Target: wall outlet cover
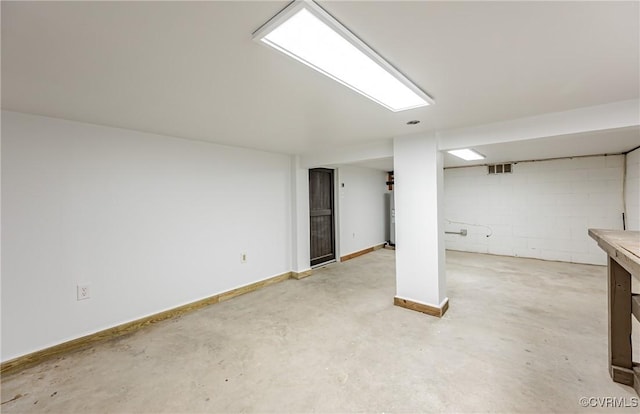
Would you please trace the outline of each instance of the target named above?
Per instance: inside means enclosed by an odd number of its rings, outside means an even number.
[[[90,285],[86,284],[81,284],[83,285],[78,284],[80,285],[77,285],[77,299],[78,301],[88,299],[90,298]]]

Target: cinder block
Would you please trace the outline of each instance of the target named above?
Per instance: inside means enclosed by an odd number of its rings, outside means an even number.
[[[603,254],[591,253],[572,253],[570,261],[574,263],[578,263],[598,265],[606,266],[607,262],[607,255],[601,251],[599,252]]]
[[[542,249],[540,258],[546,260],[560,261],[569,262],[571,261],[571,252],[561,251],[556,250]]]
[[[445,171],[445,191],[445,210],[447,219],[490,226],[493,230],[493,237],[485,238],[487,232],[481,227],[469,227],[470,235],[456,242],[455,249],[498,254],[511,254],[517,256],[571,261],[574,255],[583,255],[582,261],[598,252],[597,244],[588,237],[587,229],[594,226],[615,228],[617,221],[621,222],[622,166],[620,157],[588,157],[563,160],[515,164],[513,174],[488,176],[484,167],[462,168],[466,173]],[[638,187],[640,183],[640,177],[629,177],[631,183]],[[454,242],[447,238],[449,245]],[[637,221],[640,226],[640,213]]]
[[[513,256],[514,254],[513,248],[507,245],[505,246],[489,246],[488,249],[488,253],[492,254],[508,256]]]
[[[605,179],[610,180],[622,180],[623,176],[623,169],[619,166],[615,167],[592,169],[588,170],[588,180],[601,180]]]
[[[624,156],[622,155],[613,155],[611,156],[606,156],[605,159],[605,166],[608,167],[622,167],[624,163]]]
[[[586,186],[585,190],[590,194],[599,193],[617,194],[621,194],[622,186],[622,178],[618,179],[593,179],[586,182]]]
[[[514,248],[514,255],[517,257],[534,258],[539,259],[540,257],[540,251],[536,249],[526,248]]]
[[[570,160],[567,160],[567,169],[584,169],[603,168],[606,166],[605,157],[601,156],[595,156],[593,157],[586,157],[574,158]]]

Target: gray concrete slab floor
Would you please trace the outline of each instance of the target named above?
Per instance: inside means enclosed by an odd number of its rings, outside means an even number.
[[[580,407],[580,398],[618,398],[629,406],[639,402],[632,388],[611,382],[607,369],[606,267],[592,266],[447,251],[447,278],[450,309],[441,320],[392,305],[395,289],[394,252],[382,249],[349,261],[319,269],[310,278],[283,282],[113,340],[33,367],[2,379],[2,413],[150,413],[251,412],[482,412],[534,413],[559,412],[640,412],[640,408]]]

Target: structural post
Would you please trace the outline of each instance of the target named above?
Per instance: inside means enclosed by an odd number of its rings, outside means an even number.
[[[292,242],[291,251],[292,256],[291,260],[293,278],[299,279],[311,275],[310,260],[310,240],[309,217],[309,169],[300,167],[300,156],[292,156],[291,163],[292,209],[291,207],[292,233],[291,238]]]
[[[395,305],[440,317],[447,311],[445,256],[442,227],[443,179],[442,155],[439,151],[436,137],[432,135],[421,135],[394,139],[394,178],[396,234],[396,296],[394,300]]]

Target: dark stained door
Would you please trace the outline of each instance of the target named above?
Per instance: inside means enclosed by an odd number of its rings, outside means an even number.
[[[310,245],[311,267],[324,263],[335,260],[334,210],[334,171],[330,169],[317,168],[309,170],[310,219]]]

